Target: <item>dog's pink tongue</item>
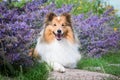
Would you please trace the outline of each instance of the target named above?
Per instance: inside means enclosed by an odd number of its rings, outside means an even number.
[[[57,34],[57,40],[61,40],[61,34]]]
[[[57,38],[61,38],[61,34],[56,35],[59,37]]]

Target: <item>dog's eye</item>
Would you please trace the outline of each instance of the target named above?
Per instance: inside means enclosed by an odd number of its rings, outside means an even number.
[[[56,26],[56,24],[52,24],[55,26]]]
[[[63,23],[62,26],[65,26]]]

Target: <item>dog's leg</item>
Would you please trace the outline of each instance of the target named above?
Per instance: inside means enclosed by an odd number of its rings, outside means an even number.
[[[64,66],[58,63],[54,62],[51,62],[47,64],[50,65],[53,69],[54,71],[63,72],[61,73],[65,72],[65,70]]]

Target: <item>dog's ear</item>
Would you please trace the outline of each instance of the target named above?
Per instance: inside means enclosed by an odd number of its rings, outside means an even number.
[[[52,18],[56,17],[56,14],[52,12],[51,12],[47,14],[44,21],[45,25],[45,26],[49,25],[49,23],[54,19]]]
[[[53,20],[54,17],[56,17],[56,14],[52,12],[51,12],[47,14],[46,17],[45,22],[49,22]]]
[[[69,24],[71,24],[71,15],[68,13],[64,13],[60,16],[65,16],[66,19]]]

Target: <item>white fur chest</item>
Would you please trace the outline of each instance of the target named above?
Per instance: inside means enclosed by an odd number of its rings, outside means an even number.
[[[78,50],[78,44],[73,44],[69,43],[66,39],[64,39],[60,41],[55,40],[51,43],[50,44],[44,43],[40,43],[40,39],[39,42],[37,44],[36,49],[41,57],[43,61],[50,62],[48,63],[53,62],[57,62],[61,64],[66,67],[72,67],[70,68],[75,67],[76,64],[79,59],[80,61],[81,56]]]

